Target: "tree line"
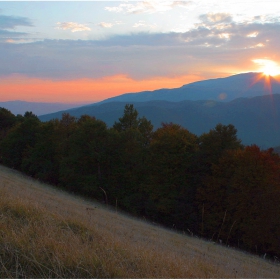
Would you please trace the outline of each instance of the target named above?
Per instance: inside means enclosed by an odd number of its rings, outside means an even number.
[[[109,129],[103,121],[87,115],[77,118],[65,113],[60,120],[56,119],[43,123],[31,112],[16,116],[6,109],[0,107],[0,163],[21,171],[33,177],[71,192],[87,196],[122,209],[134,215],[198,236],[255,253],[280,257],[280,157],[272,149],[262,150],[256,145],[244,146],[238,138],[236,129],[232,124],[226,125],[218,124],[207,133],[197,136],[179,125],[171,123],[164,123],[155,131],[151,122],[144,117],[140,118],[133,105],[127,103],[122,117]]]

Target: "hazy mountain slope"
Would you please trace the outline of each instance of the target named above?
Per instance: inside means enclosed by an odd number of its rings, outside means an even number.
[[[162,122],[171,122],[179,124],[198,135],[208,131],[216,126],[218,123],[235,125],[238,131],[238,135],[245,145],[256,144],[264,148],[280,145],[280,95],[276,94],[272,96],[262,96],[251,98],[242,98],[234,100],[230,102],[202,101],[191,101],[171,102],[163,101],[135,102],[134,105],[140,116],[144,116],[153,123],[154,127],[158,128]],[[110,127],[122,116],[124,107],[127,102],[113,102],[111,103],[103,103],[90,106],[85,106],[77,109],[67,110],[71,115],[78,117],[84,114],[90,115],[102,120]],[[63,112],[56,113],[39,117],[43,122],[54,118],[60,118]]]
[[[19,114],[23,114],[22,115],[27,111],[31,111],[36,115],[42,115],[51,113],[76,107],[82,106],[82,104],[74,103],[69,104],[65,103],[50,103],[36,102],[16,101],[8,101],[4,102],[0,102],[0,107],[3,107],[9,110],[15,115]]]
[[[123,215],[116,209],[108,210],[105,206],[73,196],[29,178],[16,171],[0,166],[0,212],[1,216],[0,255],[0,278],[73,278],[77,279],[86,278],[166,278],[220,278],[280,278],[280,267],[278,263],[273,264],[255,256],[181,234]]]
[[[230,101],[242,97],[252,97],[273,94],[280,94],[280,80],[272,77],[269,78],[270,85],[268,85],[268,78],[259,73],[246,73],[244,74],[239,74],[224,78],[212,79],[190,83],[179,88],[169,89],[161,89],[153,91],[147,91],[136,93],[129,93],[104,100],[102,103],[107,102],[119,101],[120,102],[144,102],[154,100],[163,100],[175,102],[185,100],[194,100],[192,101],[201,100]]]

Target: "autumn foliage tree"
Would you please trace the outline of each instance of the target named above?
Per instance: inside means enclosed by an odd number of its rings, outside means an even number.
[[[280,250],[280,223],[279,219],[280,215],[280,159],[278,155],[273,153],[272,149],[261,151],[259,147],[255,146],[249,146],[244,149],[231,150],[226,153],[212,169],[212,175],[207,178],[204,186],[199,189],[198,199],[204,208],[204,231],[215,240],[220,239],[227,243],[236,245],[242,248],[249,249],[254,252],[261,253],[279,254]]]

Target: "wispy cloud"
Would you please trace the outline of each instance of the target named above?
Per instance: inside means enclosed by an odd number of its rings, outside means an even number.
[[[29,34],[25,32],[18,32],[14,30],[19,26],[22,26],[33,27],[32,23],[29,19],[25,17],[21,17],[11,16],[0,15],[0,38],[4,38],[5,39],[4,41],[15,39],[22,36],[28,36]]]
[[[111,28],[116,25],[122,24],[122,22],[120,21],[117,21],[113,22],[101,22],[97,24],[99,27],[106,28]]]
[[[39,38],[12,38],[14,39],[9,38],[11,39],[5,39],[4,41],[5,43],[16,44],[31,43],[41,41],[37,39]]]
[[[18,26],[33,26],[33,25],[29,18],[23,17],[10,16],[0,15],[0,16],[0,29],[13,29]]]
[[[207,13],[209,14],[204,14],[200,16],[200,19],[205,23],[211,24],[224,23],[229,23],[233,20],[231,15],[227,13]]]
[[[6,38],[15,37],[24,36],[28,35],[28,33],[22,32],[9,31],[9,30],[0,29],[0,38]]]
[[[188,7],[194,2],[192,1],[139,1],[141,2],[131,3],[124,3],[120,4],[117,6],[109,7],[109,6],[104,9],[110,12],[115,12],[119,13],[121,12],[131,14],[149,13],[164,12],[176,7]]]
[[[132,26],[134,28],[140,28],[142,27],[146,28],[150,28],[152,29],[157,27],[157,25],[155,24],[149,24],[144,21],[140,20],[142,21],[139,21]]]
[[[91,31],[91,28],[83,24],[81,24],[74,22],[57,22],[57,26],[56,29],[69,30],[72,32]]]
[[[112,23],[102,22],[101,22],[97,25],[103,28],[110,28],[114,25]]]
[[[252,38],[253,38],[257,37],[259,33],[257,32],[253,32],[249,34],[248,33],[247,37]]]

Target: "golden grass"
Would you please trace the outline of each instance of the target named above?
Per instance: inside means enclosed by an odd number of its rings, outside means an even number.
[[[7,278],[280,278],[280,266],[251,255],[238,251],[216,245],[209,242],[173,232],[127,216],[108,209],[102,205],[73,196],[31,179],[13,170],[0,166],[0,278]]]

